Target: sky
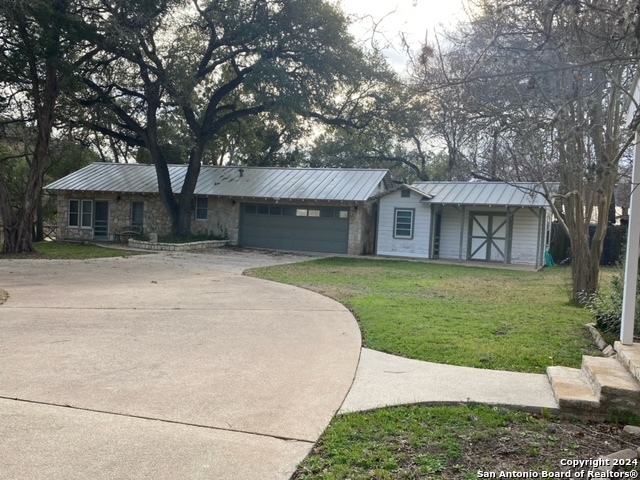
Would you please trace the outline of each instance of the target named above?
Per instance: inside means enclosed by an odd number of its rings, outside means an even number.
[[[384,49],[385,55],[392,66],[399,72],[404,72],[408,58],[403,52],[401,39],[403,34],[414,50],[418,48],[420,42],[424,42],[428,31],[429,40],[433,39],[434,31],[442,30],[441,25],[447,25],[464,16],[462,5],[462,0],[335,0],[347,14],[361,18],[351,26],[351,32],[357,40],[365,42],[371,38],[374,24],[378,23],[376,29],[376,38],[380,44],[390,44],[389,48]]]

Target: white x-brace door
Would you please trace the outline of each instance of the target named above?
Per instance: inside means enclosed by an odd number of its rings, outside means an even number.
[[[468,259],[474,260],[495,261],[505,261],[507,238],[507,218],[506,214],[482,213],[470,214],[470,221]]]

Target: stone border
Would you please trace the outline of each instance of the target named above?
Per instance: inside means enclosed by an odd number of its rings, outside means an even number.
[[[7,291],[0,288],[0,305],[4,304],[7,300],[9,297],[9,295]]]
[[[198,251],[222,247],[229,244],[229,240],[213,240],[183,243],[161,243],[163,242],[150,243],[152,242],[129,239],[128,241],[128,245],[133,248],[152,251],[176,251],[180,252],[187,251]]]
[[[605,356],[610,357],[615,356],[616,352],[611,345],[607,344],[596,327],[595,323],[589,323],[584,325],[590,332],[595,341],[596,344],[601,351],[602,351]]]

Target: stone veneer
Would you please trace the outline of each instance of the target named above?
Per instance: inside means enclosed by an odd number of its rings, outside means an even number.
[[[170,223],[164,207],[158,195],[125,194],[80,192],[58,192],[57,210],[58,238],[69,240],[93,240],[93,228],[68,227],[68,221],[69,199],[82,199],[101,200],[109,202],[109,227],[108,232],[109,240],[113,241],[115,234],[120,232],[124,227],[132,224],[131,211],[133,202],[144,202],[143,217],[143,232],[147,234],[153,232],[159,235],[168,235],[170,231]],[[196,222],[192,222],[192,231],[196,233],[193,228]]]
[[[123,227],[131,225],[131,216],[132,202],[144,202],[143,234],[156,233],[161,236],[170,234],[170,223],[163,204],[157,194],[94,193],[88,192],[59,192],[57,203],[58,238],[70,240],[93,240],[93,228],[68,227],[69,199],[80,199],[103,200],[109,202],[109,240],[113,240],[115,234],[121,231]],[[191,230],[193,234],[209,235],[228,239],[230,244],[238,244],[239,234],[241,201],[226,198],[209,197],[207,220],[191,220]],[[317,202],[312,205],[349,208],[350,214],[348,253],[358,255],[374,253],[374,246],[376,213],[375,204],[363,202],[353,205],[337,202]],[[248,199],[246,203],[272,205],[277,202],[252,199]],[[278,202],[278,205],[303,205],[311,202]]]
[[[213,248],[219,248],[226,245],[230,242],[226,240],[212,240],[195,242],[191,242],[179,244],[173,243],[151,242],[129,239],[128,243],[130,247],[146,250],[155,251],[196,251],[207,250]]]

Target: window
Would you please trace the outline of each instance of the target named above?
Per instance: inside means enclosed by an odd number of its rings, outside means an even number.
[[[320,217],[320,210],[316,209],[309,209],[308,212],[308,216],[311,217]]]
[[[394,236],[395,238],[412,239],[413,235],[413,223],[414,209],[395,209]]]
[[[82,200],[81,205],[82,203],[81,222],[81,227],[86,228],[91,228],[93,223],[92,221],[93,215],[93,200]]]
[[[69,200],[69,210],[68,225],[71,227],[79,227],[79,200]]]
[[[409,198],[411,195],[411,191],[408,189],[405,188],[401,189],[401,197],[404,198]]]
[[[333,218],[335,215],[335,209],[331,207],[326,207],[321,209],[321,213],[320,216],[324,218]]]
[[[258,205],[257,208],[257,213],[263,215],[268,215],[269,213],[269,206],[265,205]]]
[[[307,216],[307,209],[296,209],[296,216]]]
[[[196,217],[195,215],[196,220],[207,220],[208,216],[208,197],[196,197]]]
[[[143,227],[144,215],[144,202],[136,202],[132,202],[131,217],[131,225],[138,227]]]
[[[340,210],[339,213],[339,218],[342,219],[347,219],[349,215],[349,211],[347,210]]]
[[[70,227],[91,228],[93,225],[93,200],[69,200],[69,213],[68,224]]]

